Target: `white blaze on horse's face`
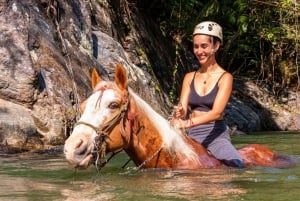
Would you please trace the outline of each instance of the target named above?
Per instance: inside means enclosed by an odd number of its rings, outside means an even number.
[[[85,107],[79,122],[83,122],[92,126],[98,128],[108,120],[119,107],[121,103],[121,97],[115,93],[115,90],[111,88],[104,88],[101,90],[99,90],[92,94],[86,101]],[[75,127],[71,135],[66,141],[64,150],[66,158],[74,167],[79,167],[86,168],[90,163],[93,156],[91,152],[94,150],[94,140],[97,135],[96,131],[91,127],[84,124],[79,124],[75,126]]]
[[[98,91],[91,95],[87,100],[85,108],[81,117],[79,121],[81,122],[85,122],[90,124],[97,128],[100,126],[111,116],[115,109],[113,104],[118,105],[119,101],[119,98],[115,95],[114,90],[110,89],[106,89],[102,91]]]

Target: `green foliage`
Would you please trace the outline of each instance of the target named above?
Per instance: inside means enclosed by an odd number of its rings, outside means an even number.
[[[292,86],[299,88],[299,62],[300,58],[299,54],[300,50],[299,41],[300,41],[299,26],[300,5],[293,0],[282,0],[278,1],[268,0],[264,1],[256,0],[235,0],[231,1],[225,0],[169,0],[164,5],[164,11],[159,14],[157,18],[165,35],[173,37],[177,41],[191,41],[191,34],[195,25],[204,20],[212,20],[220,23],[223,28],[224,36],[224,44],[218,58],[224,68],[230,71],[236,75],[243,75],[262,82],[270,84],[270,86],[278,86],[281,88]]]
[[[298,45],[300,38],[299,32],[298,17],[300,10],[297,13],[294,9],[295,5],[295,1],[285,0],[282,0],[278,3],[266,2],[269,4],[261,5],[253,4],[249,10],[251,15],[249,15],[253,24],[257,27],[258,35],[251,29],[251,34],[259,39],[264,48],[259,50],[260,54],[265,56],[259,61],[263,66],[260,76],[261,79],[269,79],[273,81],[274,86],[280,86],[277,88],[283,88],[289,86],[299,86],[299,72],[298,67],[296,68],[300,50]],[[281,66],[285,62],[284,68]]]

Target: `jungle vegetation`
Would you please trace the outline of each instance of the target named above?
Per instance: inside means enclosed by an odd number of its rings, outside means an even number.
[[[287,90],[299,90],[300,84],[299,72],[300,54],[300,28],[299,24],[300,14],[300,4],[298,0],[225,0],[150,0],[152,1],[139,0],[138,5],[144,8],[145,12],[160,24],[160,27],[164,34],[171,37],[176,41],[180,41],[191,40],[191,34],[195,25],[204,20],[212,20],[217,22],[223,27],[224,43],[218,58],[224,68],[233,73],[235,77],[246,77],[269,89],[274,96],[279,96]]]

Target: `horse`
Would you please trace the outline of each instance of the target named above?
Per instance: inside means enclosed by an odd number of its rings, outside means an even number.
[[[122,65],[117,64],[114,76],[114,81],[104,81],[94,67],[91,77],[93,92],[80,106],[81,116],[78,122],[75,124],[72,132],[65,142],[64,147],[64,154],[66,159],[73,168],[84,169],[94,163],[97,166],[103,167],[106,163],[107,154],[112,153],[117,153],[124,150],[138,168],[155,168],[188,169],[213,168],[225,166],[222,162],[218,160],[207,151],[202,145],[170,125],[169,121],[157,112],[130,88],[127,85],[126,69]],[[285,168],[294,166],[295,163],[291,157],[277,153],[265,146],[258,144],[250,144],[237,149],[241,156],[245,167],[259,166]]]

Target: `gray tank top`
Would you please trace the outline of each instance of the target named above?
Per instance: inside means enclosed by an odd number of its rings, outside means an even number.
[[[219,87],[218,86],[219,81],[221,78],[226,72],[223,73],[220,77],[212,90],[207,94],[203,96],[201,96],[197,93],[195,89],[195,85],[194,81],[197,71],[196,71],[193,77],[190,87],[189,104],[189,105],[191,108],[191,110],[205,111],[206,112],[212,109]]]

